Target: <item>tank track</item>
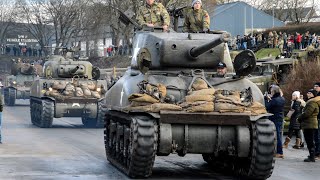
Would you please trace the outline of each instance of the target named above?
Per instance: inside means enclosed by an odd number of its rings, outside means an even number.
[[[249,158],[239,158],[228,156],[215,157],[214,155],[208,154],[203,154],[203,160],[207,162],[214,170],[218,170],[226,173],[230,173],[231,168],[235,174],[239,174],[247,179],[266,179],[271,176],[274,166],[275,161],[274,156],[276,145],[275,126],[270,120],[266,119],[261,119],[252,124],[251,129],[251,142],[250,153]]]
[[[251,125],[251,140],[250,157],[245,159],[239,160],[235,162],[234,170],[241,175],[250,179],[265,179],[269,178],[272,174],[274,167],[275,160],[274,158],[274,154],[276,150],[276,132],[275,128],[274,123],[267,119],[260,119]]]
[[[85,117],[81,117],[83,125],[86,127],[91,128],[103,128],[105,123],[104,124],[105,113],[105,109],[103,107],[102,101],[100,101],[100,103],[99,101],[97,105],[98,107],[97,118],[91,118]]]
[[[274,154],[276,151],[276,132],[274,123],[267,119],[259,119],[252,127],[252,136],[251,159],[250,166],[247,173],[243,175],[257,179],[265,179],[269,178],[272,174],[274,167],[275,160],[274,158]]]
[[[8,88],[4,90],[4,100],[6,105],[9,106],[13,106],[15,105],[16,97],[16,90],[12,88]]]
[[[42,99],[44,100],[35,100],[31,98],[30,101],[30,105],[31,123],[35,125],[42,128],[48,128],[52,127],[54,112],[54,102],[50,100]]]
[[[148,116],[140,115],[131,115],[119,112],[107,111],[105,118],[105,132],[104,130],[105,147],[107,158],[111,163],[130,177],[134,178],[139,177],[148,177],[151,175],[157,149],[158,133],[158,127],[155,119]]]

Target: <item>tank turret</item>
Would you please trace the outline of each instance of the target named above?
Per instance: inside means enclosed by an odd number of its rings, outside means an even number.
[[[167,68],[193,68],[212,69],[216,68],[218,63],[224,60],[225,43],[229,40],[230,35],[227,33],[207,34],[204,36],[200,34],[172,33],[175,36],[168,37],[166,33],[139,33],[134,37],[140,40],[135,40],[134,47],[139,47],[137,51],[134,52],[131,65],[133,69],[142,69],[146,68],[152,70]]]
[[[44,71],[45,77],[58,78],[71,78],[75,77],[82,78],[94,79],[98,79],[97,74],[100,74],[95,72],[96,70],[97,72],[97,68],[93,67],[91,63],[87,61],[74,61],[70,59],[67,60],[63,58],[58,59],[56,57],[55,59],[51,61],[51,60],[47,61],[44,65]]]
[[[11,74],[16,76],[16,75],[20,74],[25,75],[34,75],[36,71],[34,66],[33,64],[25,63],[14,63],[11,68]]]

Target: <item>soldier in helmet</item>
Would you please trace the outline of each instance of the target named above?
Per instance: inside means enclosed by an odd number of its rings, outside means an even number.
[[[193,0],[192,3],[192,8],[188,9],[185,14],[185,19],[183,31],[186,32],[205,32],[209,31],[210,25],[210,19],[209,15],[206,11],[202,9],[202,1],[200,0]]]
[[[145,25],[149,27],[153,27],[157,26],[162,27],[164,31],[167,31],[170,24],[170,17],[165,7],[160,3],[154,2],[154,0],[146,0],[146,4],[139,9],[137,17],[137,20],[140,25]]]

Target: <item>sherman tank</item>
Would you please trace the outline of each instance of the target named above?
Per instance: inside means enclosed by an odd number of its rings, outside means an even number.
[[[256,59],[254,53],[249,50],[244,51],[236,56],[232,63],[226,44],[230,36],[227,32],[198,33],[194,34],[156,31],[157,29],[136,32],[134,40],[131,66],[121,78],[107,91],[105,105],[106,109],[104,138],[107,160],[130,177],[150,177],[156,156],[167,156],[174,153],[182,157],[188,154],[202,154],[204,161],[210,164],[216,171],[218,166],[247,178],[260,179],[265,179],[271,176],[274,166],[275,140],[275,126],[268,118],[269,114],[265,111],[263,94],[255,84],[246,78],[255,68]],[[228,72],[224,78],[217,76],[216,69],[221,62],[227,64]]]
[[[107,86],[105,80],[99,80],[99,68],[93,67],[91,63],[86,61],[73,61],[72,59],[57,55],[53,55],[44,63],[43,72],[44,76],[35,81],[32,86],[31,89],[30,107],[31,119],[32,124],[44,128],[50,128],[53,123],[53,118],[70,117],[81,117],[83,125],[86,127],[103,127],[104,121],[104,112],[102,105]]]
[[[29,99],[30,97],[30,88],[33,82],[37,77],[39,69],[42,69],[41,65],[36,65],[28,63],[14,62],[11,69],[11,75],[7,76],[6,76],[4,92],[4,101],[7,106],[13,106],[16,104],[16,100],[19,99]]]

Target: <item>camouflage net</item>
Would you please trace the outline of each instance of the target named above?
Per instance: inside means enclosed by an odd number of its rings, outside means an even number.
[[[140,93],[131,94],[128,99],[132,103],[124,110],[131,111],[156,112],[160,112],[161,110],[174,111],[199,112],[217,112],[224,113],[229,112],[242,113],[244,112],[251,113],[251,115],[257,115],[267,113],[264,105],[258,102],[253,102],[252,93],[250,88],[246,89],[242,91],[226,90],[217,90],[213,88],[209,88],[205,81],[201,79],[197,79],[193,85],[187,96],[183,99],[183,101],[177,104],[171,103],[166,102],[167,96],[166,98],[167,93],[165,85],[161,84],[154,85],[150,84],[146,81],[139,82]]]

